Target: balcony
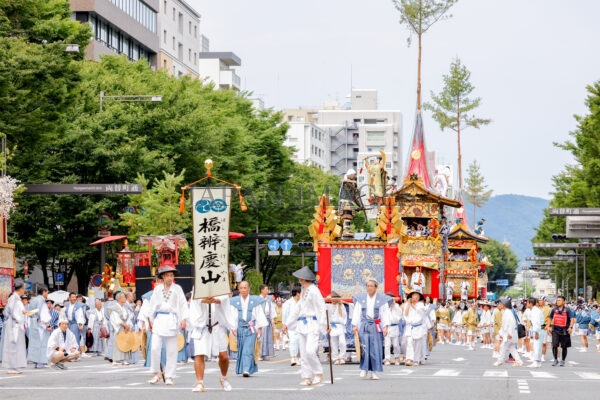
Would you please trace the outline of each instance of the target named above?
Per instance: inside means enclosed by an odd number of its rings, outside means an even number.
[[[219,84],[221,88],[225,86],[232,89],[239,90],[241,89],[241,80],[239,76],[232,70],[221,70],[220,75]]]

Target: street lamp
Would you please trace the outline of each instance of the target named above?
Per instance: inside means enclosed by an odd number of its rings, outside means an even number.
[[[121,102],[162,102],[162,95],[117,95],[109,96],[105,95],[103,91],[100,91],[100,112],[104,111],[103,110],[103,103],[104,99],[109,99],[107,98],[115,99]]]

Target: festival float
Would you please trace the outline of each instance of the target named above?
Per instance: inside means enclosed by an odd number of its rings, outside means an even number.
[[[372,207],[377,207],[376,232],[369,234],[352,232],[351,222],[356,212],[365,210],[356,182],[356,172],[350,169],[342,181],[337,209],[329,203],[329,197],[320,197],[314,218],[308,229],[314,243],[314,250],[317,254],[317,284],[323,296],[328,296],[333,290],[346,300],[351,300],[354,295],[365,291],[365,282],[373,278],[379,283],[378,292],[393,292],[397,297],[406,293],[413,273],[419,266],[424,277],[423,295],[439,299],[440,267],[444,260],[442,249],[443,239],[440,235],[441,222],[446,210],[461,207],[459,202],[440,195],[431,186],[431,180],[426,158],[426,152],[421,117],[419,113],[411,148],[409,164],[403,186],[396,191],[387,191],[376,188],[371,193],[384,193],[383,197],[375,196],[368,200]],[[371,184],[385,182],[384,175],[378,179],[371,178]]]

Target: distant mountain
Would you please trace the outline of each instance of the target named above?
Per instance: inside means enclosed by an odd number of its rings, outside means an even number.
[[[543,210],[548,207],[549,201],[541,198],[510,194],[492,196],[484,207],[477,210],[476,215],[478,221],[482,216],[486,221],[484,225],[485,235],[502,243],[506,240],[521,262],[525,262],[525,257],[532,256],[531,238],[536,234],[534,229],[544,217]],[[466,203],[466,211],[469,222],[472,226],[473,210],[472,205]]]

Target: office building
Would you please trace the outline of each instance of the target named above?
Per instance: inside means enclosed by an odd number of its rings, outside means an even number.
[[[140,59],[147,60],[152,67],[157,67],[159,46],[158,33],[158,22],[159,0],[70,0],[70,8],[72,12],[72,18],[83,23],[89,23],[92,28],[93,37],[85,52],[86,59],[98,61],[103,54],[125,54],[132,62]]]
[[[201,79],[206,79],[207,82],[213,82],[215,86],[215,90],[225,90],[230,89],[238,91],[241,90],[241,80],[233,68],[241,66],[241,60],[234,52],[212,52],[208,51],[199,53],[199,74]]]

